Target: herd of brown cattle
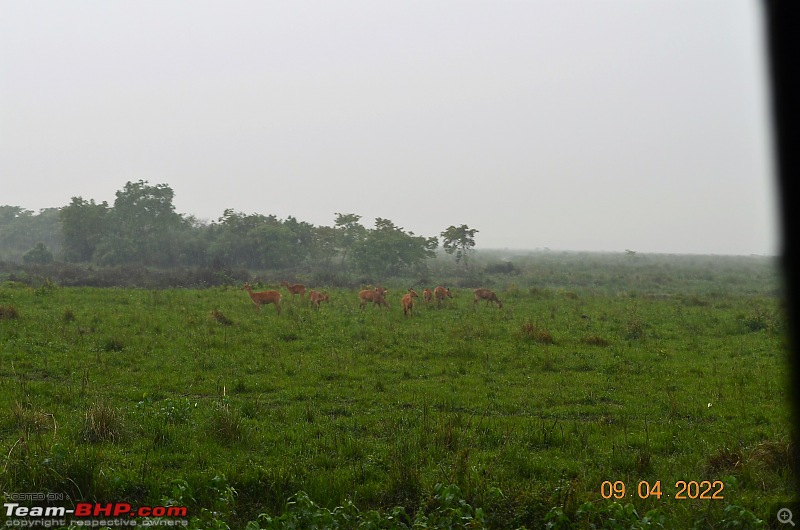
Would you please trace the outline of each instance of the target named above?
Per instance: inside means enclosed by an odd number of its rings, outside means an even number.
[[[245,283],[242,289],[246,291],[255,305],[257,312],[263,304],[275,304],[278,315],[281,311],[281,292],[276,290],[254,292],[249,283]],[[358,294],[360,305],[362,311],[370,301],[374,306],[387,307],[390,306],[386,300],[387,289],[379,286],[374,288],[361,290]],[[432,290],[425,288],[423,292],[423,303],[430,304],[435,300],[437,307],[441,307],[446,298],[453,298],[450,289],[442,286],[437,286]],[[493,291],[484,288],[474,289],[474,297],[473,308],[482,300],[486,301],[487,305],[496,303],[501,308],[503,307],[501,302]],[[413,289],[409,289],[407,293],[402,296],[401,303],[404,316],[413,316],[414,298],[420,298]],[[309,294],[309,302],[319,309],[321,302],[329,302],[329,297],[327,293],[311,290]],[[281,283],[291,294],[293,299],[298,293],[305,302],[306,287],[301,284],[290,285],[286,280]]]

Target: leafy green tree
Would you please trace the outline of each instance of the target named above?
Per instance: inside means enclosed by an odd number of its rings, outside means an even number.
[[[211,228],[212,232],[209,253],[213,263],[218,265],[259,268],[264,268],[263,254],[265,250],[255,236],[255,229],[262,223],[266,221],[265,217],[257,214],[249,215],[230,209],[226,209],[223,214]]]
[[[354,248],[363,243],[367,236],[367,229],[359,223],[361,216],[356,214],[346,214],[336,213],[335,228],[337,236],[336,241],[337,248],[341,254],[342,263],[347,267],[350,265],[350,254]]]
[[[40,210],[38,214],[17,206],[0,206],[0,259],[14,261],[20,260],[22,256],[38,243],[42,242],[55,253],[61,252],[61,241],[57,208],[48,208]]]
[[[23,215],[32,215],[33,212],[18,206],[4,205],[0,207],[0,227],[4,227],[12,224],[14,220]]]
[[[72,197],[70,205],[61,208],[59,215],[63,245],[64,260],[71,262],[88,262],[92,260],[97,246],[102,239],[106,232],[106,220],[109,213],[107,201],[97,205],[94,200],[86,201],[80,197]]]
[[[362,272],[377,278],[389,276],[420,269],[424,266],[426,260],[435,256],[435,250],[438,246],[437,238],[427,238],[404,232],[402,228],[397,226],[391,220],[376,218],[374,229],[367,231],[365,238],[355,244],[352,250],[352,260],[357,269]]]
[[[180,229],[180,240],[178,258],[179,263],[185,265],[199,267],[205,267],[209,265],[209,247],[211,243],[211,228],[207,223],[197,220],[193,215],[182,216],[182,223]]]
[[[123,190],[117,191],[114,205],[108,216],[108,229],[97,249],[102,263],[109,264],[134,264],[165,266],[177,265],[181,244],[181,234],[184,223],[182,216],[176,212],[173,204],[174,192],[167,184],[150,185],[147,181],[140,180],[136,182],[127,182]]]
[[[258,240],[259,246],[263,251],[260,257],[265,268],[272,269],[295,267],[299,265],[297,258],[299,253],[297,248],[299,244],[296,236],[289,227],[272,215],[267,217],[269,221],[257,227],[253,232],[253,236]]]
[[[27,264],[32,264],[45,265],[53,262],[54,258],[52,253],[44,244],[40,242],[33,248],[23,255],[23,262]]]
[[[337,245],[339,235],[336,228],[327,226],[319,226],[313,228],[310,255],[312,267],[318,270],[330,270],[334,265],[334,260],[338,254]]]
[[[23,251],[22,248],[30,248],[32,245],[25,245],[26,239],[24,230],[34,212],[17,206],[5,205],[7,206],[0,206],[0,255],[3,259],[12,260],[19,259]]]
[[[286,266],[293,267],[301,267],[308,263],[313,252],[313,246],[315,239],[314,235],[315,227],[311,224],[299,221],[291,215],[281,225],[290,232],[294,242],[287,249],[285,257]]]
[[[214,263],[256,269],[274,269],[300,266],[308,255],[313,239],[313,226],[306,223],[302,223],[291,217],[283,223],[273,215],[267,216],[259,214],[246,215],[227,208],[224,214],[214,226],[211,246],[209,252]]]
[[[458,227],[454,226],[450,226],[440,234],[443,239],[443,247],[446,253],[450,255],[455,254],[455,260],[457,264],[463,261],[465,268],[468,268],[469,262],[469,256],[474,249],[475,243],[474,238],[478,230],[470,228],[465,224]]]

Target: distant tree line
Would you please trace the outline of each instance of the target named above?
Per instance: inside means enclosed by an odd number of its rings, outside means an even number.
[[[373,228],[364,227],[360,215],[337,213],[333,226],[316,226],[290,217],[282,221],[273,215],[247,214],[227,209],[217,221],[209,223],[199,222],[194,216],[177,213],[173,204],[174,192],[168,184],[153,185],[141,180],[128,183],[118,191],[113,206],[74,196],[65,207],[44,209],[37,214],[17,206],[0,206],[0,260],[40,264],[56,261],[97,266],[139,266],[159,268],[198,267],[214,269],[233,268],[255,270],[293,269],[314,272],[353,273],[377,278],[425,271],[427,260],[435,256],[439,238],[419,236],[405,230],[387,219],[377,218]],[[474,230],[462,224],[459,228],[452,226],[442,232],[443,248],[449,253],[456,252],[456,261],[468,265],[467,256],[474,246]]]

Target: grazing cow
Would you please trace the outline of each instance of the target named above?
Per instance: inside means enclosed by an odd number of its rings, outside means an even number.
[[[286,287],[291,294],[294,300],[295,295],[300,294],[302,299],[305,300],[305,293],[306,289],[304,285],[300,284],[289,285],[288,281],[282,281],[281,285]]]
[[[281,294],[279,291],[269,290],[271,291],[253,292],[253,291],[249,283],[245,283],[242,289],[248,292],[248,294],[255,305],[257,312],[260,312],[261,305],[271,303],[275,305],[278,314],[281,314],[280,300],[281,302]]]
[[[412,289],[409,289],[408,293],[404,295],[401,300],[403,309],[404,316],[413,316],[413,304],[414,306],[413,298],[418,298],[418,294]]]
[[[314,304],[318,310],[321,302],[329,302],[329,296],[327,293],[319,292],[315,290],[311,290],[309,294],[309,299],[312,304]]]
[[[384,307],[388,307],[388,303],[386,301],[385,296],[388,291],[389,290],[379,286],[374,289],[367,289],[361,290],[358,294],[360,301],[360,309],[364,309],[368,301],[371,302],[375,305],[379,305]]]
[[[474,299],[473,308],[477,305],[480,300],[487,300],[487,307],[491,301],[493,305],[495,301],[501,309],[503,307],[502,303],[498,298],[496,294],[492,291],[484,288],[474,289]]]
[[[444,301],[445,297],[452,298],[452,294],[449,288],[446,288],[442,286],[437,286],[434,290],[434,296],[436,300],[437,307],[441,307],[442,302]]]
[[[430,289],[426,288],[425,288],[423,292],[423,299],[426,304],[429,304],[433,299],[433,293]]]

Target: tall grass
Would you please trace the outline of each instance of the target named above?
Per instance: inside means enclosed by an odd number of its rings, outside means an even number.
[[[582,277],[567,289],[535,278],[525,264],[514,264],[521,274],[495,287],[505,307],[472,309],[471,289],[456,289],[448,307],[418,304],[413,318],[403,318],[398,298],[410,285],[389,285],[391,307],[359,310],[356,290],[327,288],[332,300],[317,311],[298,301],[287,301],[281,316],[269,311],[255,312],[246,294],[236,287],[198,290],[146,290],[48,287],[47,292],[17,284],[0,287],[0,306],[16,308],[17,318],[0,320],[0,419],[3,456],[0,485],[4,491],[66,491],[75,499],[187,503],[199,526],[225,520],[233,529],[250,521],[269,529],[268,519],[300,517],[300,508],[321,515],[357,510],[363,518],[442,521],[458,515],[491,528],[586,525],[616,517],[640,521],[648,512],[672,529],[729,519],[767,518],[770,504],[793,497],[785,331],[779,299],[765,294],[768,285],[741,292],[723,281],[739,269],[710,270],[710,285],[673,294],[662,288],[614,291],[614,268],[601,268],[593,283]],[[677,480],[721,480],[726,484],[724,501],[626,498],[615,502],[600,495],[603,481],[624,481],[632,492],[640,480],[661,481],[662,489],[674,493]],[[622,266],[617,274],[666,275],[681,271],[679,263],[658,273],[634,264]]]

